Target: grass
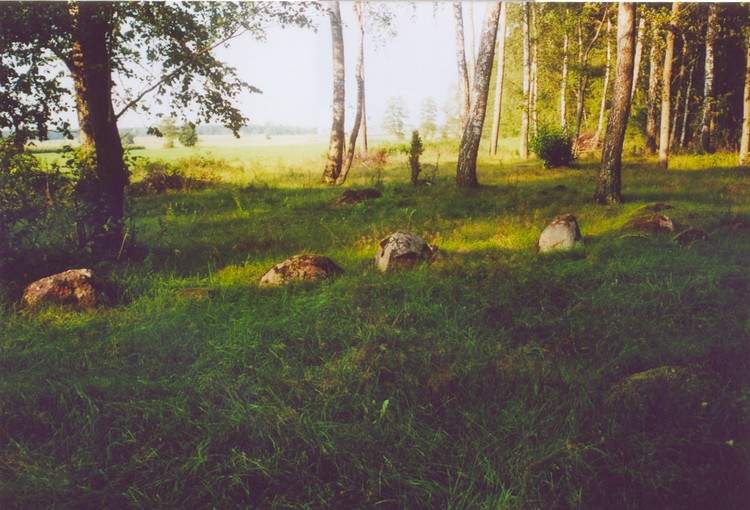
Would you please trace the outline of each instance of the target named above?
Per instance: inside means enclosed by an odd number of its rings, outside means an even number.
[[[342,189],[319,185],[323,156],[314,145],[292,155],[283,144],[256,169],[242,159],[212,168],[227,184],[199,191],[131,198],[134,234],[143,256],[110,269],[129,300],[116,308],[85,315],[55,308],[20,314],[10,302],[3,309],[0,348],[0,507],[14,508],[743,508],[748,499],[750,419],[750,231],[722,227],[728,220],[750,220],[750,174],[718,156],[674,158],[672,171],[657,171],[652,160],[627,160],[623,178],[626,203],[611,208],[591,205],[597,163],[585,160],[574,169],[543,170],[534,162],[479,160],[479,190],[458,190],[454,184],[455,153],[442,152],[435,186],[411,188],[405,160],[393,158],[382,172],[361,166],[352,171],[350,186],[380,186],[385,196],[347,209],[332,205]],[[347,271],[330,282],[261,289],[256,282],[275,262],[304,251],[326,254]],[[373,266],[375,250],[381,238],[403,227],[415,231],[440,248],[432,262],[383,276]],[[675,205],[666,213],[682,228],[701,228],[712,234],[709,241],[681,248],[668,236],[624,236],[619,227],[655,201]],[[579,217],[586,253],[537,255],[533,247],[542,229],[556,216],[570,212]],[[667,386],[622,401],[613,390],[624,377],[663,366],[685,367],[694,376],[686,386]],[[438,155],[432,150],[422,160],[434,164]]]

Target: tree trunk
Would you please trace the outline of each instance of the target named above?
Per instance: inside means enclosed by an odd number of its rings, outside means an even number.
[[[643,41],[646,21],[645,16],[641,16],[638,26],[634,62],[634,73],[631,94],[631,102],[635,96],[639,79],[640,67],[642,56]]]
[[[502,2],[499,20],[498,37],[496,83],[494,102],[493,121],[491,134],[490,155],[497,155],[499,136],[499,131],[502,107],[502,102],[504,75],[505,55],[505,38],[508,2]]]
[[[687,55],[688,51],[687,39],[683,36],[683,45],[680,60],[680,67],[676,81],[677,87],[677,93],[675,99],[675,106],[673,114],[672,123],[670,130],[670,138],[669,142],[670,152],[674,149],[676,140],[678,140],[678,127],[682,127],[678,124],[680,117],[680,108],[683,98],[683,84],[685,81],[687,66]]]
[[[589,42],[585,51],[583,49],[583,29],[582,22],[579,18],[578,25],[578,76],[576,96],[577,97],[576,118],[576,123],[574,143],[574,152],[578,152],[578,144],[582,125],[585,101],[585,94],[588,84],[588,71],[587,67],[589,54],[600,34],[604,23],[608,16],[609,7],[605,6],[604,12],[594,36]]]
[[[333,115],[327,162],[322,180],[327,184],[335,184],[341,172],[345,138],[344,128],[345,118],[345,75],[344,52],[343,33],[339,2],[334,0],[331,5],[329,13],[332,33],[333,77]]]
[[[458,68],[458,72],[462,97],[461,110],[462,130],[465,128],[470,108],[470,92],[469,77],[466,60],[465,44],[463,22],[462,7],[460,1],[453,4],[456,29],[456,51]]]
[[[684,109],[680,139],[680,147],[685,148],[686,144],[687,136],[686,137],[687,129],[687,124],[689,112],[690,100],[692,89],[693,79],[695,66],[696,65],[692,64],[689,71],[689,76],[688,83],[685,95],[684,104]]]
[[[607,25],[607,45],[604,82],[603,85],[602,98],[600,106],[600,110],[597,130],[594,136],[594,147],[598,146],[598,144],[604,123],[604,118],[606,107],[606,102],[610,77],[611,57],[611,40],[610,36],[611,30],[611,20],[608,18]]]
[[[748,33],[746,44],[746,71],[744,89],[743,114],[743,118],[739,156],[739,165],[746,166],[750,164],[750,156],[749,152],[750,148],[750,33]]]
[[[341,185],[345,182],[353,162],[357,138],[363,117],[364,105],[364,36],[365,32],[364,28],[362,6],[362,2],[355,2],[354,8],[360,32],[359,49],[356,71],[357,95],[357,107],[354,122],[351,133],[345,161],[341,172],[336,180],[336,185]]]
[[[74,86],[83,140],[94,158],[93,177],[93,186],[90,190],[91,213],[87,219],[91,223],[94,254],[98,257],[108,257],[116,254],[123,241],[124,189],[127,183],[127,175],[123,157],[123,150],[119,135],[111,97],[112,80],[110,67],[109,38],[112,20],[112,4],[92,3],[71,3],[69,9],[72,27],[72,66]]]
[[[658,50],[659,31],[658,25],[653,21],[650,54],[649,59],[650,63],[647,105],[646,140],[646,147],[650,155],[656,154],[658,146],[656,124],[657,126],[658,101],[659,79],[660,70],[659,65],[660,52]]]
[[[716,35],[717,35],[718,11],[719,7],[717,3],[711,3],[707,23],[705,47],[705,68],[704,91],[704,99],[701,123],[701,148],[703,152],[708,153],[712,152],[711,140],[713,113],[714,77],[714,54]]]
[[[537,8],[536,3],[532,3],[530,8],[531,14],[531,41],[532,45],[531,60],[531,72],[530,95],[531,124],[533,128],[533,132],[536,133],[538,129],[537,121],[538,77],[538,46],[537,41],[538,37],[537,22]]]
[[[569,38],[566,27],[566,31],[564,35],[563,48],[563,56],[560,99],[560,124],[563,131],[567,126],[566,118],[567,102],[567,92],[568,70],[568,52]]]
[[[613,94],[612,106],[604,141],[601,164],[594,199],[599,204],[619,203],[622,199],[621,194],[621,165],[623,144],[630,110],[634,63],[635,25],[635,3],[620,2],[618,12],[618,24],[617,37],[618,41],[615,80]]]
[[[523,83],[522,87],[523,94],[522,111],[521,136],[519,150],[519,154],[522,159],[528,159],[529,125],[530,104],[529,100],[530,84],[530,73],[531,69],[530,62],[529,12],[530,8],[528,2],[523,2],[523,19],[522,23],[523,41]]]
[[[471,103],[471,114],[464,130],[459,152],[457,168],[457,183],[459,187],[477,187],[476,160],[482,133],[494,57],[495,43],[502,1],[489,5],[483,24],[473,85]]]
[[[469,77],[469,91],[472,88],[476,64],[476,52],[475,54],[476,47],[474,23],[474,17],[473,0],[467,1],[468,7],[469,39],[468,43],[469,49],[468,69]]]
[[[661,115],[658,166],[663,169],[668,169],[669,151],[669,143],[671,108],[671,87],[672,65],[674,53],[674,45],[677,17],[681,8],[682,4],[678,2],[674,2],[672,8],[672,14],[669,28],[667,32],[665,54],[662,79]]]

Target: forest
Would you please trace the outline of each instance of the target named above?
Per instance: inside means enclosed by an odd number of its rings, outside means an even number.
[[[159,508],[745,509],[750,495],[750,5],[744,3],[353,2],[0,2],[0,509]],[[287,67],[298,73],[295,95],[316,94],[310,107],[317,122],[259,115],[268,102],[279,113],[299,98],[275,96],[268,84]],[[436,87],[410,84],[408,69],[421,74],[435,51],[447,66],[429,77]],[[320,46],[320,62],[298,63]],[[282,51],[292,41],[300,59]],[[325,94],[312,81],[325,74]],[[275,64],[261,67],[260,51]]]

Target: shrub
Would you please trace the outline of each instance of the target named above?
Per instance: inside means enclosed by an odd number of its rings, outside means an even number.
[[[541,126],[537,131],[530,141],[529,147],[543,163],[544,167],[547,168],[569,165],[574,159],[573,148],[573,139],[571,135],[559,128],[548,126]]]
[[[411,171],[411,178],[412,184],[416,186],[418,183],[418,179],[421,168],[419,160],[424,150],[423,144],[418,131],[414,130],[412,134],[411,145],[410,145],[408,154]]]

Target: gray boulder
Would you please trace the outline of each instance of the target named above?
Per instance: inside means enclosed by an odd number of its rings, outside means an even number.
[[[96,277],[91,269],[80,268],[82,269],[73,269],[38,280],[30,284],[25,288],[22,299],[22,305],[28,309],[50,304],[59,304],[78,310],[91,310],[110,301],[103,285]]]
[[[324,256],[313,254],[301,254],[292,257],[276,265],[272,268],[260,279],[260,286],[279,286],[293,281],[312,280],[324,279],[338,274],[342,274],[343,270],[330,259]]]
[[[425,240],[413,232],[405,231],[398,231],[381,241],[375,257],[375,262],[376,266],[380,271],[384,272],[392,268],[406,265],[410,265],[420,260],[427,260],[432,254],[432,250]]]
[[[557,250],[569,250],[583,245],[583,241],[576,217],[572,214],[568,214],[557,218],[545,228],[540,237],[536,247],[538,252],[547,252]]]

